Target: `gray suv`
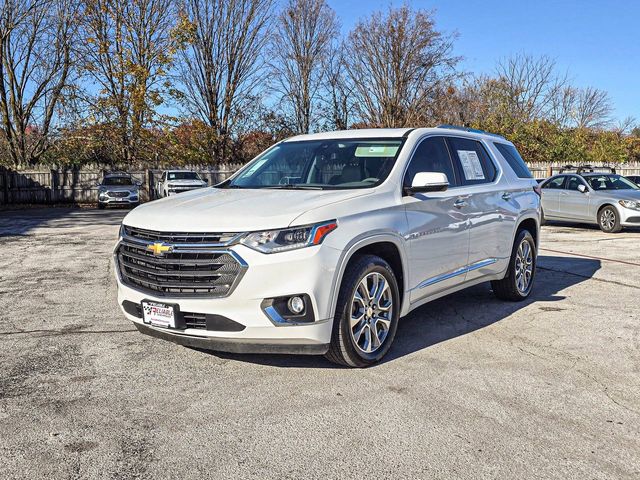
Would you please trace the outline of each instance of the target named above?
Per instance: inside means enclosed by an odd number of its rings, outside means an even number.
[[[130,174],[122,172],[107,173],[100,184],[98,184],[98,208],[103,209],[108,206],[121,205],[135,206],[139,204],[140,199],[139,190],[142,182],[134,180]]]

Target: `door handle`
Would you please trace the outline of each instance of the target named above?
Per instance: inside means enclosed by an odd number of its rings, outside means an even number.
[[[454,207],[460,209],[469,205],[468,204],[465,199],[459,199],[454,202]]]
[[[503,200],[508,201],[511,199],[512,195],[510,192],[506,192],[502,194],[502,198]]]

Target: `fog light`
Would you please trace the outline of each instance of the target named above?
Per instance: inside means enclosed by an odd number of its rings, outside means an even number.
[[[288,308],[292,313],[297,315],[302,313],[304,310],[305,306],[304,302],[302,298],[298,296],[294,296],[289,299],[287,304]]]

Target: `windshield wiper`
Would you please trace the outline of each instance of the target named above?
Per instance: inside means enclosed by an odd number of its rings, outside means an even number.
[[[311,190],[321,190],[325,189],[321,186],[316,186],[301,184],[285,184],[281,185],[276,185],[265,187],[262,188],[271,189],[290,189]]]

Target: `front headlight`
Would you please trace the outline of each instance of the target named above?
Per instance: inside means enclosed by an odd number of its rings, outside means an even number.
[[[626,208],[636,210],[640,210],[640,201],[620,200],[619,203],[622,206]]]
[[[277,230],[250,233],[241,240],[241,243],[248,247],[263,253],[274,253],[292,250],[321,244],[324,239],[329,233],[337,228],[337,222],[334,220],[313,225]]]

